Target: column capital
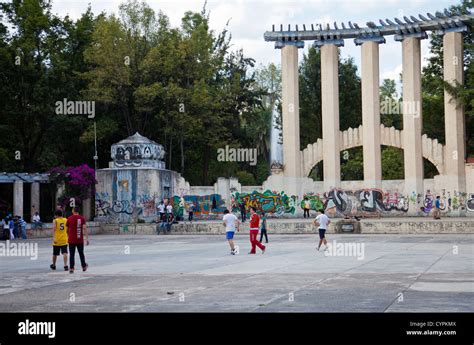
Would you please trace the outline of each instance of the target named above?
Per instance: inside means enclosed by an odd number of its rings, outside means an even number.
[[[425,39],[429,37],[425,31],[405,32],[400,31],[400,32],[395,35],[394,36],[394,40],[400,42],[407,38],[412,38]]]
[[[298,48],[304,48],[304,41],[276,41],[275,44],[275,49],[281,49],[286,46],[295,46]]]
[[[460,25],[462,26],[450,27],[441,29],[434,31],[435,34],[441,36],[447,33],[454,32],[462,33],[467,32],[469,32],[469,29],[467,25]]]
[[[385,37],[378,35],[370,35],[372,36],[362,37],[358,37],[354,39],[354,42],[356,46],[362,45],[363,43],[368,42],[372,42],[380,44],[382,44],[386,43],[386,41]]]
[[[336,46],[337,47],[343,47],[344,45],[344,40],[339,38],[329,38],[331,39],[318,40],[314,41],[313,46],[314,47],[319,48],[325,45],[329,45],[331,44]]]

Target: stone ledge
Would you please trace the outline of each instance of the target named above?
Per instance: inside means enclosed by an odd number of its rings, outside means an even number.
[[[346,233],[343,229],[343,225],[353,224],[354,228],[354,233],[373,234],[474,234],[474,220],[445,220],[437,221],[424,219],[419,221],[409,219],[403,220],[386,220],[381,221],[377,219],[366,219],[359,222],[352,220],[339,219],[332,222],[329,226],[328,233]],[[268,221],[268,234],[313,234],[317,233],[317,228],[313,226],[310,221],[302,220],[291,222]],[[224,234],[224,228],[221,222],[197,222],[192,224],[182,223],[172,225],[171,234]],[[126,234],[149,235],[156,234],[157,224],[101,224],[101,234]],[[248,223],[241,227],[241,233],[248,233]]]

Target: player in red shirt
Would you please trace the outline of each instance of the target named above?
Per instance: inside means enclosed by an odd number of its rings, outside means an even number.
[[[256,246],[258,246],[262,251],[262,255],[265,251],[266,247],[260,242],[257,239],[258,234],[259,230],[259,226],[260,218],[256,212],[256,208],[251,206],[250,211],[251,216],[250,221],[250,240],[252,248],[249,254],[256,254]]]
[[[75,255],[76,247],[80,257],[81,264],[83,271],[87,271],[88,265],[85,260],[84,249],[84,237],[86,245],[89,245],[88,235],[86,227],[86,221],[84,217],[79,214],[77,208],[73,208],[72,211],[73,215],[68,218],[66,223],[68,231],[68,237],[70,256],[70,263],[69,272],[74,274],[75,259]]]

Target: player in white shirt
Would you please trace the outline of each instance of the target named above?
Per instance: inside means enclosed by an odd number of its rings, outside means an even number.
[[[235,255],[236,254],[236,250],[234,244],[233,238],[235,233],[235,230],[240,231],[240,222],[236,216],[234,214],[230,213],[228,209],[224,210],[223,223],[225,225],[226,229],[226,239],[228,240],[231,250],[231,255]]]
[[[327,216],[325,214],[323,209],[322,209],[318,211],[318,214],[313,223],[316,226],[318,226],[320,240],[317,248],[318,252],[320,248],[323,241],[325,246],[324,250],[328,249],[327,242],[327,241],[325,237],[325,233],[327,229],[328,226],[331,222]]]

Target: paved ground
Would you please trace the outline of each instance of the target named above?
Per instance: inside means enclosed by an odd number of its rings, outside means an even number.
[[[134,312],[192,312],[199,311],[222,312],[232,311],[285,312],[474,312],[474,235],[330,235],[328,240],[340,243],[355,243],[364,244],[362,256],[328,256],[315,250],[315,235],[272,235],[266,254],[248,255],[249,246],[246,233],[236,237],[241,253],[236,256],[230,256],[223,236],[213,235],[113,236],[95,235],[86,253],[90,268],[87,273],[77,272],[73,275],[63,271],[50,272],[49,268],[51,247],[49,238],[29,242],[39,244],[39,255],[37,261],[24,257],[0,257],[0,311],[45,312],[72,311],[80,312],[101,311]]]

